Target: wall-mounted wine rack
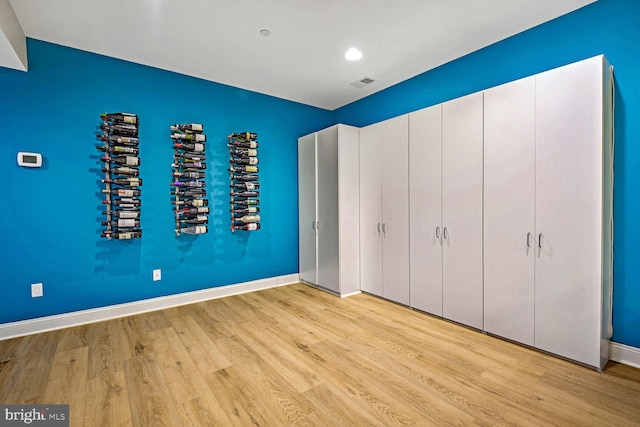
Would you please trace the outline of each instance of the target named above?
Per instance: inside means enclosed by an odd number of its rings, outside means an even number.
[[[209,208],[205,190],[206,162],[204,125],[195,123],[171,125],[171,135],[174,151],[174,159],[172,176],[173,198],[175,221],[175,231],[177,236],[184,234],[204,234],[208,232],[208,218]]]
[[[101,122],[99,126],[100,132],[97,137],[103,142],[96,148],[105,153],[102,158],[104,177],[102,181],[105,185],[101,192],[105,194],[105,199],[102,203],[106,205],[106,221],[101,222],[105,228],[100,235],[110,240],[114,239],[123,240],[141,238],[142,234],[140,221],[141,191],[142,179],[139,178],[139,141],[138,134],[139,118],[135,113],[119,113],[104,113],[100,115]]]
[[[261,228],[260,222],[259,191],[260,186],[258,172],[258,133],[246,132],[229,134],[228,141],[230,166],[229,170],[230,182],[230,194],[231,230],[255,231]]]

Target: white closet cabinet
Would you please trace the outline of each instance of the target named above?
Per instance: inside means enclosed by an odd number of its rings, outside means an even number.
[[[409,305],[409,215],[408,166],[408,116],[404,115],[365,127],[360,130],[360,204],[361,290],[365,291],[402,304]]]
[[[443,257],[442,272],[443,278],[442,301],[442,317],[479,329],[483,329],[483,93],[476,93],[442,104],[442,231]]]
[[[298,139],[299,217],[299,264],[300,280],[342,296],[359,292],[359,188],[358,184],[359,142],[359,133],[357,128],[344,125],[336,125]]]
[[[611,85],[610,68],[603,56],[599,56],[488,90],[485,94],[485,272],[484,319],[486,331],[601,369],[607,363],[611,318],[611,227],[612,198],[611,161]]]
[[[536,176],[535,227],[537,250],[535,277],[535,347],[602,369],[608,358],[610,316],[612,225],[612,188],[611,169],[612,141],[611,80],[610,67],[602,55],[540,74],[536,76]]]
[[[435,315],[442,316],[442,197],[442,104],[409,113],[409,139],[410,243],[410,306]]]
[[[484,183],[484,327],[485,331],[534,347],[534,308],[535,206],[535,77],[530,77],[484,91],[484,160],[485,164]]]

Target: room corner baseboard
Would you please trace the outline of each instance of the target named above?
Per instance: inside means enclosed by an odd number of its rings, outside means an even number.
[[[102,321],[199,302],[292,284],[299,282],[299,274],[291,274],[247,282],[189,292],[115,305],[20,321],[0,324],[0,341],[6,339]]]
[[[633,347],[622,344],[611,342],[610,345],[610,359],[616,362],[624,364],[638,368],[640,368],[640,348]]]

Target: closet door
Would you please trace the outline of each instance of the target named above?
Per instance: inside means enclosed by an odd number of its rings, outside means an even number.
[[[535,77],[530,77],[484,91],[484,330],[497,335],[532,346],[534,345],[534,282],[535,234],[534,226],[535,194]]]
[[[481,92],[443,103],[443,309],[443,317],[479,329],[483,329],[483,157],[483,96]]]
[[[316,162],[317,166],[317,238],[318,242],[317,269],[318,285],[335,292],[339,292],[339,248],[338,183],[338,127],[334,126],[317,132]]]
[[[360,129],[360,244],[360,290],[379,296],[383,296],[382,275],[382,153],[382,123],[377,123]]]
[[[594,366],[600,366],[600,345],[602,273],[602,212],[603,140],[602,57],[597,57],[537,75],[536,80],[536,240],[537,245],[535,310],[535,347]]]
[[[410,305],[409,274],[409,235],[408,152],[408,115],[404,115],[382,122],[382,209],[383,227],[382,231],[383,245],[383,297],[406,305]]]
[[[442,162],[442,106],[438,105],[411,113],[409,117],[409,152],[410,230],[410,297],[411,307],[442,317]]]
[[[317,284],[316,265],[317,260],[316,231],[316,155],[316,133],[299,138],[298,143],[298,169],[299,201],[299,271],[300,279],[306,282]]]

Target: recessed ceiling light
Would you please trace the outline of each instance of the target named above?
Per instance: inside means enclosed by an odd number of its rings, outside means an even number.
[[[271,31],[267,29],[261,29],[259,33],[263,36],[267,37],[271,35]]]
[[[356,48],[350,48],[345,54],[345,58],[350,61],[356,61],[362,58],[363,54],[363,53]]]

